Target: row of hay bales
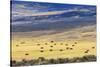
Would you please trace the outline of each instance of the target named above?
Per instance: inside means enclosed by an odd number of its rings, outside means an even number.
[[[81,57],[76,57],[68,59],[70,58],[64,58],[52,59],[54,58],[50,59],[45,59],[44,57],[40,57],[37,59],[26,60],[24,59],[21,61],[12,60],[11,62],[11,66],[24,66],[37,65],[49,64],[53,64],[66,63],[70,63],[83,62],[87,62],[96,61],[96,56],[94,55],[88,55]]]

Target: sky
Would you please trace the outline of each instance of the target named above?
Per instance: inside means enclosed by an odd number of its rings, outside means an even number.
[[[33,2],[17,1],[11,1],[12,16],[11,20],[12,20],[11,24],[12,28],[12,31],[17,32],[22,31],[26,31],[41,30],[57,29],[61,29],[68,28],[68,29],[81,26],[86,25],[96,24],[96,6],[84,5],[67,4],[49,3]]]

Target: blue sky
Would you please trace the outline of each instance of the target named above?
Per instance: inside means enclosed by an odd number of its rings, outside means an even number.
[[[53,27],[52,27],[55,23],[56,27],[57,28],[61,28],[59,27],[63,28],[61,27],[65,28],[66,26],[69,27],[66,25],[72,25],[72,23],[77,21],[79,22],[79,24],[78,22],[79,26],[86,24],[95,24],[96,20],[96,6],[82,5],[66,4],[50,3],[33,2],[18,1],[12,1],[12,7],[11,5],[12,11],[12,26],[14,26],[14,29],[17,29],[17,27],[23,29],[22,27],[26,27],[25,28],[29,27],[29,29],[33,29],[32,28],[37,30],[38,29],[42,29],[43,27],[43,30],[45,25],[45,28],[50,26],[51,25],[52,28],[55,28],[55,26]],[[61,25],[56,25],[58,23]],[[74,23],[74,25],[77,25],[77,22],[76,24]],[[86,23],[87,22],[89,23]]]
[[[96,7],[94,6],[90,6],[86,5],[88,6],[83,5],[85,6],[79,5],[67,4],[68,5],[64,4],[53,3],[55,4],[49,3],[43,3],[39,2],[41,3],[37,2],[33,2],[32,0],[32,2],[18,1],[13,1],[14,5],[15,4],[21,5],[22,4],[26,6],[27,9],[27,7],[31,8],[33,6],[38,6],[36,7],[41,6],[40,8],[42,8],[42,10],[46,11],[59,10],[64,10],[76,7],[79,8],[83,8],[94,9]],[[45,8],[43,9],[42,7],[47,7],[47,9]]]

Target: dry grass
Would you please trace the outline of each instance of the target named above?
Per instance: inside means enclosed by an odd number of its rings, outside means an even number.
[[[37,31],[38,32],[37,34],[36,31],[35,31],[31,32],[20,32],[12,34],[12,60],[11,58],[12,63],[16,65],[16,61],[19,66],[20,65],[32,65],[30,64],[34,65],[39,64],[59,63],[64,63],[79,62],[92,61],[96,60],[96,34],[95,29],[93,26],[94,31],[90,31],[88,32],[89,28],[90,30],[93,28],[89,27],[86,27],[78,29],[65,32],[48,35],[49,34],[38,36],[38,34],[40,34],[39,35],[44,33],[45,32],[50,32],[48,31]],[[42,63],[43,57],[45,61]],[[36,37],[33,36],[37,35]],[[41,58],[42,58],[42,59],[38,59]],[[14,59],[15,61],[13,61]],[[22,61],[23,59],[23,63]]]
[[[56,58],[54,59],[59,58],[70,58],[77,57],[81,57],[85,55],[96,55],[96,48],[95,41],[82,41],[80,40],[76,42],[78,43],[76,43],[73,41],[58,42],[55,42],[55,41],[52,43],[48,41],[48,42],[42,42],[42,41],[37,43],[33,41],[29,40],[28,41],[24,39],[25,43],[24,44],[20,44],[21,40],[17,41],[15,41],[17,40],[13,41],[12,50],[12,60],[16,60],[19,61],[25,58],[25,59],[29,60],[33,58],[36,59],[39,57],[45,57],[47,59]],[[16,46],[17,43],[19,46]],[[46,43],[46,45],[44,44]]]
[[[83,62],[87,62],[96,61],[96,56],[94,55],[85,55],[87,56],[80,57],[66,58],[59,58],[55,59],[51,58],[52,59],[46,59],[43,57],[39,57],[38,59],[34,59],[28,60],[22,59],[22,61],[14,61],[16,60],[11,61],[11,66],[25,66],[38,65],[49,64],[53,64],[66,63],[70,63]]]

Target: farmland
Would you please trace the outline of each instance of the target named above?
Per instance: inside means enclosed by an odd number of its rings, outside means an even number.
[[[13,36],[12,39],[13,37],[12,42],[12,60],[22,61],[20,60],[24,59],[28,60],[33,59],[38,59],[39,57],[43,57],[47,59],[50,59],[55,58],[53,59],[62,58],[66,58],[81,57],[87,55],[96,55],[96,49],[95,34],[96,34],[95,31],[86,32],[81,31],[83,28],[84,30],[84,27],[73,31],[72,31],[60,33],[48,35],[47,35],[40,36],[34,37],[31,36],[35,35],[36,31],[35,30],[35,34],[34,32],[24,33],[17,33],[17,35],[15,34],[14,33],[12,34],[17,36]],[[36,35],[40,35],[40,33],[39,32],[41,31],[37,31],[38,33]],[[88,26],[88,31],[90,28],[94,28],[94,26],[93,26],[89,28]],[[72,39],[68,39],[69,37],[70,35],[70,38],[73,37]],[[78,37],[74,37],[74,35],[76,36]],[[86,31],[87,27],[85,30]],[[88,33],[88,37],[87,35]],[[50,31],[49,32],[50,34]],[[90,35],[92,36],[89,36]]]

